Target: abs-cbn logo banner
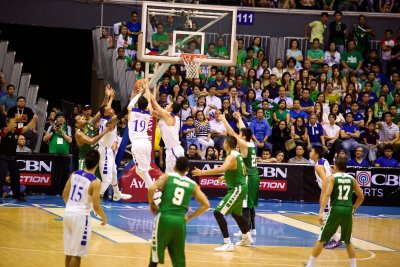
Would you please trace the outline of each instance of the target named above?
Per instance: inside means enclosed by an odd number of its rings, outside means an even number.
[[[287,181],[277,180],[260,179],[260,190],[263,191],[286,191],[287,187]],[[201,188],[225,188],[227,187],[225,181],[222,181],[220,184],[218,181],[218,177],[212,176],[203,176],[199,178],[199,184]]]
[[[50,161],[34,160],[17,160],[20,170],[20,182],[22,185],[41,186],[52,186],[52,174],[53,162],[49,160]]]
[[[266,178],[283,179],[287,179],[288,177],[288,168],[279,166],[280,167],[270,166],[258,166],[258,167],[260,178]],[[200,169],[204,170],[208,170],[216,168],[221,166],[223,164],[219,163],[204,163],[204,164]],[[199,164],[196,164],[196,168],[197,166]]]
[[[20,176],[20,182],[22,185],[26,185],[45,186],[51,186],[52,184],[52,174],[30,173],[22,173],[21,171]]]

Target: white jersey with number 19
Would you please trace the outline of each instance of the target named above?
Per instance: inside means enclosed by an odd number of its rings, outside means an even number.
[[[146,110],[140,110],[142,109],[132,107],[130,113],[128,125],[129,129],[129,137],[131,141],[132,142],[137,139],[141,139],[145,138],[148,139],[148,128],[151,117],[150,113]]]

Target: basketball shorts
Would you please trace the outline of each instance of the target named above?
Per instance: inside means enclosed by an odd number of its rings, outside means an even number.
[[[154,226],[152,236],[152,240],[151,261],[157,263],[164,264],[165,249],[167,248],[172,262],[172,266],[185,267],[185,254],[186,222],[184,216],[175,215],[167,214],[162,214],[161,212],[157,214],[154,220]]]
[[[352,230],[352,207],[344,206],[332,206],[329,211],[324,221],[324,223],[321,229],[321,232],[319,236],[319,240],[322,241],[328,242],[331,238],[336,232],[339,226],[341,227],[341,236],[340,240],[345,242],[346,244],[350,243],[351,236]]]
[[[248,188],[247,185],[240,185],[228,190],[228,192],[223,199],[218,205],[215,210],[220,212],[221,214],[226,215],[233,214],[238,215],[242,215],[243,204],[244,200],[246,197],[248,192]]]
[[[184,150],[181,146],[177,146],[177,147],[166,149],[166,172],[173,172],[176,162],[177,158],[184,156],[185,156],[184,151]]]
[[[133,158],[139,169],[145,172],[150,170],[151,162],[151,155],[152,147],[151,142],[146,138],[142,138],[144,139],[137,139],[133,140],[132,144],[131,151],[133,155]]]
[[[258,174],[256,175],[248,175],[247,183],[248,187],[247,207],[251,209],[251,208],[258,207],[258,200],[260,184],[260,178]]]
[[[101,176],[103,182],[107,182],[110,183],[113,175],[116,175],[117,173],[114,153],[111,148],[104,147],[100,147],[99,146],[98,151],[100,155],[99,168]]]
[[[71,256],[86,257],[88,253],[89,244],[91,232],[91,224],[88,215],[81,214],[71,213],[66,212],[64,216],[63,222],[64,240],[64,251],[65,255]]]

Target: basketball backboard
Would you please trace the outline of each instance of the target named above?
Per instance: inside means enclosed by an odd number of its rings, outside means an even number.
[[[145,62],[152,62],[178,64],[183,64],[183,60],[180,56],[181,53],[203,54],[208,56],[203,61],[202,65],[221,66],[231,66],[236,64],[237,53],[236,30],[236,7],[211,6],[207,5],[157,2],[143,1],[142,8],[142,34],[139,35],[138,42],[138,60]]]

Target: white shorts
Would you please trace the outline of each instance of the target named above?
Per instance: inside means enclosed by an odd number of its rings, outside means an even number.
[[[91,232],[91,226],[90,219],[88,215],[74,213],[70,213],[66,212],[64,216],[63,222],[64,234],[64,251],[65,255],[71,256],[86,257],[88,253],[89,244]]]
[[[132,142],[132,144],[131,151],[133,155],[133,159],[137,165],[137,166],[140,170],[145,171],[145,172],[150,170],[151,160],[151,155],[152,147],[151,142],[146,138],[142,138],[144,139],[137,139]]]
[[[184,156],[185,156],[184,151],[184,150],[181,146],[177,146],[177,147],[166,149],[166,172],[173,172],[176,162],[177,158]]]
[[[116,166],[115,161],[115,157],[114,153],[111,148],[104,147],[100,147],[99,146],[98,151],[100,155],[99,165],[99,169],[102,181],[105,182],[111,182],[112,178],[112,176],[117,174]]]

